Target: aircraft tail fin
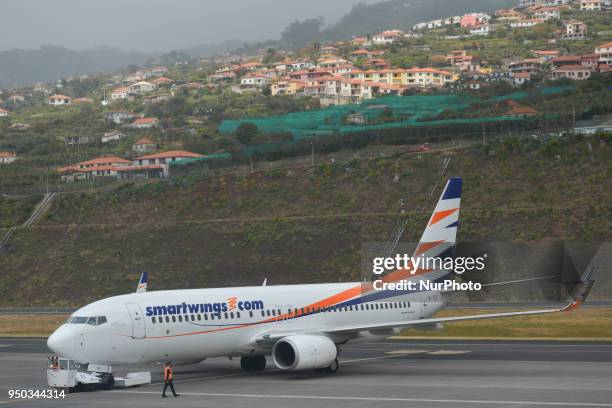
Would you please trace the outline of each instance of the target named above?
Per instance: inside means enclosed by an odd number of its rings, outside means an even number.
[[[455,246],[459,222],[459,216],[462,188],[462,178],[456,177],[448,180],[447,184],[423,233],[415,252],[414,256],[438,257],[442,257]]]
[[[147,291],[148,277],[148,273],[146,272],[142,272],[136,291],[136,293],[143,293]]]

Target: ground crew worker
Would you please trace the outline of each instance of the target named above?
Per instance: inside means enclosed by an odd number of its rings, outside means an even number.
[[[170,362],[166,362],[164,366],[164,386],[162,396],[164,398],[166,398],[166,391],[169,385],[171,391],[172,391],[174,397],[178,397],[180,395],[175,392],[175,390],[173,384],[173,372],[172,367]]]

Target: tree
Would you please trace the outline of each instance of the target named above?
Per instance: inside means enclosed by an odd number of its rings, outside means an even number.
[[[251,144],[253,140],[259,133],[258,127],[254,123],[250,122],[244,122],[239,125],[236,131],[236,138],[243,144],[247,146]]]
[[[321,28],[325,21],[321,18],[315,18],[302,21],[295,21],[285,28],[281,36],[281,42],[291,47],[298,48],[302,48],[320,36],[321,32]]]

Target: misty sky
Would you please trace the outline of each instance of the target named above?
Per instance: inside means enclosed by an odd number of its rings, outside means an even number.
[[[279,37],[284,27],[293,20],[324,16],[327,23],[336,21],[354,5],[364,0],[152,0],[1,0],[0,50],[19,48],[31,49],[46,44],[65,46],[69,48],[80,49],[101,45],[141,51],[165,51],[202,44],[218,43],[227,40],[242,40],[253,41]],[[368,4],[376,0],[366,0]]]

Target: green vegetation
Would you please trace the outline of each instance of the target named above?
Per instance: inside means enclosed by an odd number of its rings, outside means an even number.
[[[404,198],[408,219],[405,240],[417,240],[430,211],[431,202],[423,212],[412,211],[424,205],[426,194],[437,181],[441,155],[453,157],[448,174],[464,176],[465,185],[460,236],[461,240],[545,240],[610,241],[612,198],[609,139],[593,138],[526,140],[510,138],[502,142],[462,150],[425,154],[405,154],[403,148],[396,148],[397,153],[372,159],[331,162],[318,156],[316,167],[287,166],[247,175],[237,174],[208,175],[203,178],[144,184],[127,184],[106,191],[59,195],[39,226],[17,232],[2,256],[3,272],[0,276],[1,306],[31,305],[36,306],[79,304],[118,293],[131,291],[141,271],[150,271],[154,289],[259,284],[266,277],[275,284],[359,280],[359,251],[363,242],[386,240],[395,223],[399,200]],[[594,299],[604,289],[594,288]]]

